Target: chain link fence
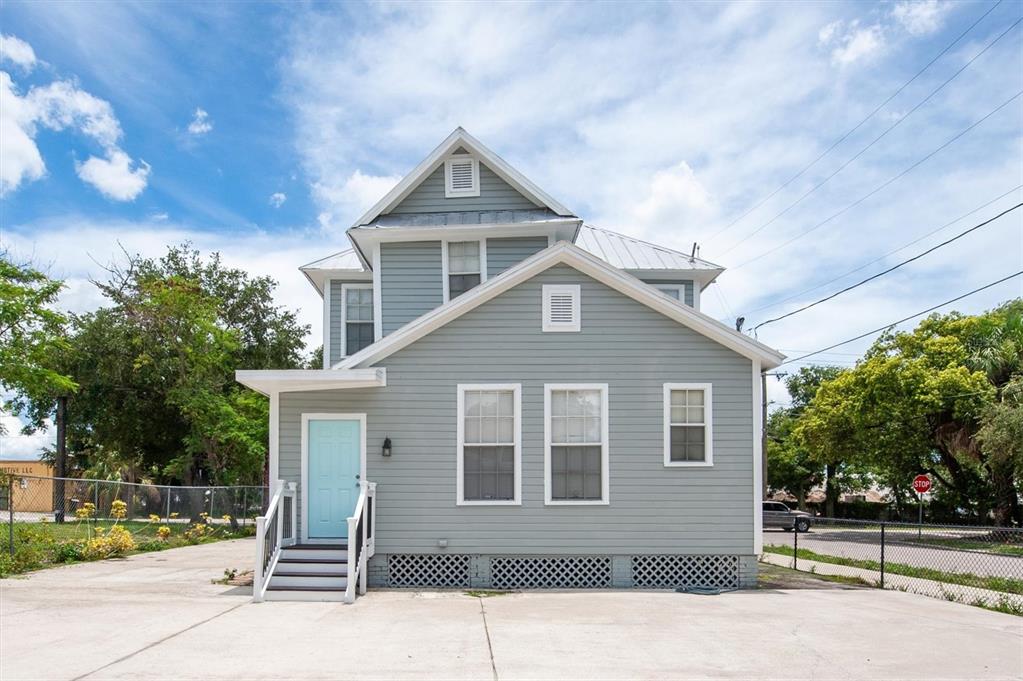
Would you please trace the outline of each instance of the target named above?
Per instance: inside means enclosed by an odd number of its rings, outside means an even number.
[[[86,530],[118,522],[129,527],[157,522],[175,528],[197,522],[236,530],[255,525],[254,518],[263,513],[268,499],[267,488],[259,486],[233,486],[197,487],[158,485],[87,479],[48,477],[14,474],[0,478],[0,523],[4,525],[1,540],[12,556],[20,545],[30,544],[41,534],[31,531],[34,526],[49,525],[49,534],[72,535],[84,525]]]
[[[766,532],[764,536],[764,557],[767,562],[878,587],[916,593],[1023,615],[1023,528],[921,524],[814,518],[808,532]]]

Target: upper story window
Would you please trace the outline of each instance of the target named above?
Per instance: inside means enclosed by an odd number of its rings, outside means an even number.
[[[712,466],[712,389],[710,383],[697,383],[691,384],[669,383],[664,385],[664,466]]]
[[[542,285],[542,332],[578,332],[581,328],[581,317],[580,304],[581,294],[579,285]]]
[[[458,388],[457,467],[457,504],[520,504],[521,435],[521,386],[517,384],[493,384],[471,385],[460,384]]]
[[[683,287],[679,285],[666,285],[662,286],[656,286],[657,290],[666,295],[678,301],[684,301]]]
[[[606,384],[549,385],[545,385],[545,487],[547,504],[607,504],[609,495],[608,388]]]
[[[343,319],[345,352],[346,356],[351,356],[374,342],[374,316],[373,289],[371,284],[345,284],[343,288]]]
[[[477,241],[447,242],[447,272],[446,277],[448,300],[453,299],[480,284],[482,276],[481,242]]]
[[[479,177],[479,164],[477,159],[466,155],[459,155],[445,161],[445,198],[476,197],[480,196]]]

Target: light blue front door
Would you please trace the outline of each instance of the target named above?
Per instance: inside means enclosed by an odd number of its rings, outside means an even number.
[[[308,423],[308,538],[347,538],[347,519],[353,513],[359,494],[361,462],[361,425],[359,420],[311,419]]]

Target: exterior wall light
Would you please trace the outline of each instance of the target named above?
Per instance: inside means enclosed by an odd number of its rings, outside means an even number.
[[[390,438],[385,438],[382,448],[382,455],[385,457],[390,457],[392,453],[392,444]]]

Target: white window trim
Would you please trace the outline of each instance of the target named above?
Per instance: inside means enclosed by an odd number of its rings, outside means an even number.
[[[486,238],[474,239],[446,239],[441,241],[442,261],[442,278],[443,302],[447,303],[450,299],[449,265],[448,244],[453,242],[458,243],[474,241],[479,241],[480,284],[484,283],[487,279]]]
[[[342,359],[347,357],[347,290],[352,289],[374,290],[374,295],[373,305],[374,309],[374,319],[372,323],[374,327],[374,337],[376,326],[376,293],[375,288],[372,283],[343,283],[341,289],[341,329],[340,334],[341,338],[340,355]]]
[[[465,158],[465,155],[457,155],[446,160],[444,164],[445,186],[445,198],[480,197],[480,184],[479,159],[472,157]],[[466,161],[470,161],[472,165],[473,185],[473,190],[454,190],[451,185],[451,167],[453,163],[463,163]]]
[[[522,481],[521,464],[522,435],[521,428],[521,384],[457,384],[457,407],[456,468],[457,472],[456,495],[456,506],[520,506]],[[513,434],[515,439],[514,448],[514,498],[510,500],[464,500],[464,417],[464,395],[466,391],[499,390],[513,392],[514,414]]]
[[[713,448],[712,399],[712,383],[664,383],[663,388],[663,433],[664,441],[663,458],[665,467],[708,467],[713,466]],[[702,390],[704,394],[705,461],[671,461],[670,457],[671,441],[671,405],[670,394],[672,390]]]
[[[542,285],[542,307],[541,312],[542,332],[579,332],[581,328],[581,285]],[[550,303],[551,295],[569,293],[573,298],[573,308],[575,313],[573,322],[568,324],[562,323],[549,323]]]
[[[678,302],[685,304],[685,300],[686,286],[681,284],[662,284],[654,283],[650,285],[655,287],[658,291],[662,293],[666,290],[670,290],[677,291],[678,295]]]
[[[551,506],[560,505],[572,506],[581,505],[609,505],[609,479],[610,475],[609,460],[609,389],[607,383],[601,384],[544,384],[544,479],[545,505]],[[551,393],[556,390],[601,390],[601,403],[602,453],[601,457],[602,473],[602,498],[598,500],[552,500],[552,478],[551,459],[552,437],[551,414]]]

